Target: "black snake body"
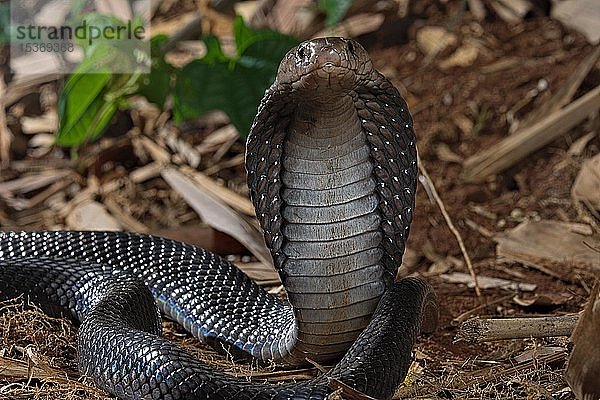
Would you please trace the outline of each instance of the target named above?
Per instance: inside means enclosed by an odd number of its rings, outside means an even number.
[[[249,135],[246,162],[251,195],[273,259],[288,294],[289,304],[269,295],[228,262],[210,252],[166,239],[129,233],[91,232],[0,232],[0,299],[24,293],[50,313],[68,315],[82,322],[78,338],[79,369],[111,393],[125,399],[323,399],[331,392],[331,378],[376,398],[388,398],[407,373],[411,349],[420,330],[433,326],[436,316],[435,295],[423,281],[412,278],[393,283],[401,261],[414,206],[416,183],[416,153],[412,122],[405,103],[395,88],[373,67],[365,50],[356,42],[338,37],[306,41],[285,55],[274,83],[266,92]],[[213,371],[161,337],[159,309],[202,340],[240,350],[260,359],[290,365],[306,364],[306,359],[321,362],[343,358],[331,371],[310,382],[280,385],[252,383]]]

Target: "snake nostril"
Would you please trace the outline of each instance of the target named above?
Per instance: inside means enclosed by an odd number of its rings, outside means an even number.
[[[305,57],[305,52],[303,47],[299,47],[298,52],[297,52],[300,57],[303,58]]]

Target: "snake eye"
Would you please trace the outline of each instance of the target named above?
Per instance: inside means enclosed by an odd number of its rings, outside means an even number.
[[[303,58],[305,57],[304,47],[300,47],[297,52],[300,57]]]
[[[355,54],[354,51],[354,46],[352,42],[348,42],[348,49],[350,52],[350,53],[354,55]]]

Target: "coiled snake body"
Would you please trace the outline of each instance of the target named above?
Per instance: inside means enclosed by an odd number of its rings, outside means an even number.
[[[287,293],[289,304],[269,295],[221,257],[185,244],[147,235],[111,232],[0,232],[0,299],[24,293],[51,314],[69,315],[82,323],[78,335],[78,369],[112,394],[124,399],[322,399],[330,393],[332,378],[375,398],[389,398],[407,373],[413,344],[420,331],[434,325],[437,313],[435,297],[427,283],[413,277],[393,283],[401,261],[413,211],[416,186],[416,149],[411,117],[399,92],[373,67],[365,50],[355,41],[339,38],[325,38],[304,42],[287,54],[280,66],[275,83],[266,91],[248,138],[246,160],[250,192],[267,242]],[[310,382],[276,385],[245,381],[214,371],[160,336],[160,310],[203,341],[248,353],[259,359],[290,365],[306,364],[307,358],[321,363],[342,358],[332,370]]]

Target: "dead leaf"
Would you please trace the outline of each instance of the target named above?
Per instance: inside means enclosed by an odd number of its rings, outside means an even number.
[[[256,262],[244,263],[238,262],[233,264],[244,272],[247,276],[258,284],[263,286],[267,285],[271,286],[276,285],[280,285],[281,283],[280,279],[278,274],[272,266],[264,264],[260,262]]]
[[[264,243],[263,235],[242,217],[225,204],[205,191],[200,188],[195,182],[183,173],[176,169],[171,167],[167,167],[161,171],[162,177],[199,215],[206,224],[218,230],[228,234],[244,245],[260,260],[265,264],[272,265],[270,254]]]
[[[573,268],[581,268],[593,273],[600,271],[600,254],[592,248],[600,246],[600,238],[596,235],[587,235],[579,232],[589,232],[590,227],[584,224],[570,223],[548,220],[542,220],[533,222],[524,222],[508,232],[496,236],[497,246],[497,255],[512,260],[531,266],[551,275],[564,278],[571,274]]]
[[[117,220],[109,214],[104,206],[97,202],[93,201],[79,204],[67,215],[66,222],[69,228],[75,230],[89,230],[112,231],[117,231],[121,230],[121,226]]]
[[[596,46],[600,41],[600,3],[596,0],[564,0],[559,2],[554,3],[551,13],[552,17],[558,20],[563,24],[576,30],[582,33],[591,44]]]

